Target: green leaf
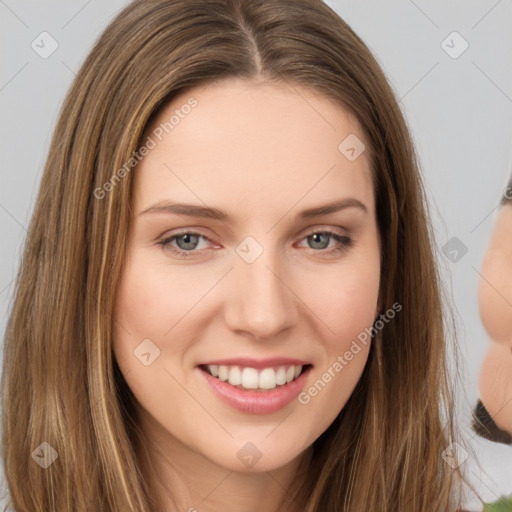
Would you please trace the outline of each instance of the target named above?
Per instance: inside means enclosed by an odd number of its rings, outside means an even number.
[[[512,512],[512,496],[507,497],[502,497],[497,501],[493,503],[484,504],[484,512]]]

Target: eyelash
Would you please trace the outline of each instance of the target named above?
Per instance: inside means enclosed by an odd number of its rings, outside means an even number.
[[[156,243],[164,249],[170,249],[173,254],[185,258],[189,258],[201,253],[201,251],[194,250],[186,251],[180,250],[170,244],[175,240],[185,235],[190,235],[199,237],[204,239],[209,240],[205,235],[191,231],[185,231],[165,238]],[[324,234],[337,241],[340,245],[334,248],[318,250],[312,249],[313,251],[328,255],[343,252],[352,246],[353,240],[349,237],[345,235],[341,235],[335,232],[329,231],[314,231],[301,238],[303,240],[315,234]]]

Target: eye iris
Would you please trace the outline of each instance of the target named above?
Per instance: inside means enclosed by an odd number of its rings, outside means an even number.
[[[184,234],[176,239],[176,241],[178,245],[181,249],[194,249],[196,244],[197,244],[197,240],[198,236],[197,235],[189,234]],[[180,243],[181,240],[185,240],[185,244],[192,244],[192,247],[183,247]],[[190,242],[190,240],[191,239],[194,241]]]
[[[317,243],[318,242],[320,237],[324,237],[325,240],[323,241],[327,241],[327,244],[323,244],[320,242],[321,247],[313,247],[319,249],[323,249],[327,247],[329,237],[324,233],[315,233],[308,238],[313,239],[313,245]]]

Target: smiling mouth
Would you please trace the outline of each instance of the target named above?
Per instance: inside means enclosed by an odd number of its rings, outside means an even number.
[[[267,391],[283,387],[295,380],[312,366],[310,363],[305,365],[282,365],[259,369],[234,365],[199,365],[200,369],[220,381],[225,382],[238,389],[256,391]]]

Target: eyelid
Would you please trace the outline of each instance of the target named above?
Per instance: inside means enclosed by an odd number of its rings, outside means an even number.
[[[341,236],[347,236],[350,234],[350,230],[337,226],[333,226],[322,225],[309,228],[301,235],[297,235],[303,238],[311,235],[312,234],[323,232],[334,232]],[[211,237],[201,232],[201,228],[189,227],[183,228],[176,228],[176,230],[172,230],[170,235],[165,234],[158,237],[157,240],[165,240],[177,236],[184,234],[189,234],[193,235],[200,236],[209,240],[212,241]]]
[[[348,237],[349,231],[349,230],[342,228],[338,226],[328,226],[324,225],[324,226],[309,228],[308,229],[302,237],[306,237],[310,235],[315,233],[326,232],[333,232],[341,236],[347,235]]]

